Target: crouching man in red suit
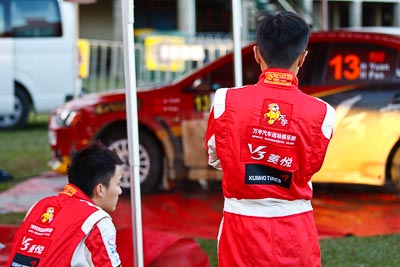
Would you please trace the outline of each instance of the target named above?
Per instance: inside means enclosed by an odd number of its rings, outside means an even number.
[[[117,155],[100,144],[96,143],[76,153],[68,170],[68,183],[59,195],[47,197],[37,202],[29,211],[15,236],[7,266],[30,266],[34,267],[49,266],[120,266],[121,262],[116,247],[116,230],[108,213],[115,210],[119,196],[122,192],[120,185],[123,163]]]

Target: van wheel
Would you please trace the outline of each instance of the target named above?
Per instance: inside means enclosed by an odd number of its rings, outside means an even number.
[[[391,152],[389,156],[388,161],[387,169],[390,181],[390,187],[392,187],[390,191],[400,192],[400,142],[398,142],[394,147]]]
[[[30,103],[29,98],[23,90],[16,84],[15,93],[14,111],[10,114],[4,115],[0,115],[0,130],[10,130],[23,128],[26,124],[30,109]]]
[[[141,189],[141,194],[147,194],[155,192],[160,185],[163,168],[162,154],[156,140],[150,135],[146,133],[140,133],[139,146],[139,169]],[[107,141],[103,141],[113,152],[114,150],[124,163],[123,177],[121,182],[121,186],[126,192],[130,187],[130,179],[129,158],[128,141],[126,136],[118,135],[108,136]]]

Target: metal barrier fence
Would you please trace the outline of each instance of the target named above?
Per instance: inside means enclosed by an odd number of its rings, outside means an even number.
[[[201,59],[182,60],[182,66],[179,70],[163,69],[149,70],[147,66],[148,55],[145,50],[145,45],[142,43],[135,43],[135,57],[136,79],[138,90],[157,84],[164,84],[189,73],[220,57],[225,55],[233,50],[233,43],[231,38],[219,38],[215,36],[198,36],[195,38],[188,38],[185,43],[185,47],[195,48],[203,53]],[[88,40],[90,45],[89,68],[88,77],[82,80],[82,87],[84,92],[100,92],[124,88],[124,71],[123,48],[122,42],[101,40]],[[164,51],[165,54],[183,53],[178,45],[178,49]],[[155,51],[159,54],[163,51]],[[192,52],[186,50],[186,54]],[[250,42],[244,42],[244,45]]]

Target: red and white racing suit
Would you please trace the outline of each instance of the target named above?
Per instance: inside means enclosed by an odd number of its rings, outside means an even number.
[[[62,192],[57,196],[53,196],[42,199],[32,207],[15,235],[10,255],[7,266],[33,266],[37,267],[44,266],[121,266],[120,259],[116,249],[116,230],[108,213],[107,213],[97,206],[82,191],[72,184],[67,184]]]
[[[219,267],[230,266],[279,266],[308,267],[321,266],[319,242],[311,205],[312,191],[311,178],[321,167],[332,135],[335,112],[331,106],[323,101],[305,94],[299,90],[297,77],[291,72],[281,69],[266,69],[262,73],[257,84],[236,88],[217,89],[210,115],[206,137],[210,165],[223,170],[222,182],[224,198],[224,212],[218,236],[218,257]]]

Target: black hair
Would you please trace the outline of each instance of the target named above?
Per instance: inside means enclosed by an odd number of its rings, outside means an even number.
[[[310,33],[310,28],[306,22],[299,16],[295,13],[290,11],[285,11],[272,15],[268,15],[259,22],[257,29],[257,45],[261,54],[269,68],[282,68],[289,69],[301,53],[306,49]]]
[[[96,142],[89,145],[85,148],[79,151],[74,155],[71,163],[68,168],[68,179],[69,183],[73,184],[82,190],[87,196],[92,197],[96,185],[102,184],[108,188],[111,178],[115,175],[116,166],[123,164],[122,160],[118,157],[116,153],[108,149],[106,146],[99,142]]]

